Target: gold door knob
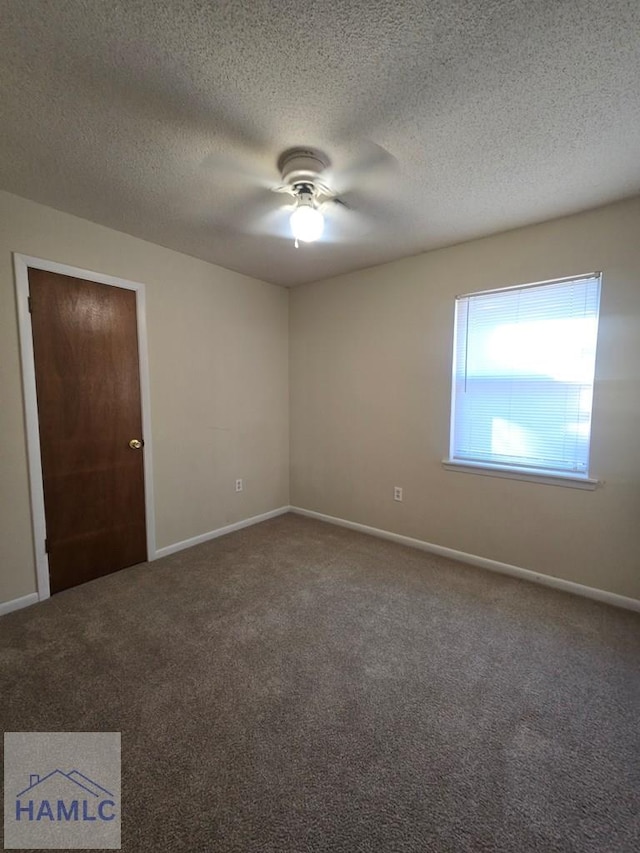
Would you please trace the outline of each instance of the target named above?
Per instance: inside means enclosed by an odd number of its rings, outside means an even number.
[[[137,439],[131,439],[129,442],[129,447],[133,449],[138,449],[142,448],[143,444],[143,442]]]

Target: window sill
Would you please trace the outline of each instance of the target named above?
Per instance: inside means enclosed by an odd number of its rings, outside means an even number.
[[[532,482],[548,485],[565,487],[586,490],[594,490],[599,486],[599,481],[595,479],[570,475],[542,473],[537,472],[490,465],[482,463],[465,462],[446,459],[441,462],[445,469],[463,473],[467,473]]]

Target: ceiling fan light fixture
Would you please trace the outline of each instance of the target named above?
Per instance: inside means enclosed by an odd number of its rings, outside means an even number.
[[[319,210],[310,203],[301,199],[290,217],[290,223],[292,234],[296,241],[308,243],[317,241],[322,235],[324,228],[324,217],[320,210]]]

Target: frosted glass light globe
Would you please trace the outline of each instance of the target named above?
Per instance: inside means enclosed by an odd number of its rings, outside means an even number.
[[[291,215],[290,222],[292,233],[295,239],[307,243],[316,241],[321,237],[324,227],[324,218],[321,212],[315,208],[307,204],[303,204],[296,208]]]

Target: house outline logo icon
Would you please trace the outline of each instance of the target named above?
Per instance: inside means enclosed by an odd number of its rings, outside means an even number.
[[[110,791],[75,768],[67,773],[57,768],[43,776],[33,773],[29,776],[29,785],[16,795],[15,821],[88,821],[110,821],[116,818],[116,804],[114,796]]]

